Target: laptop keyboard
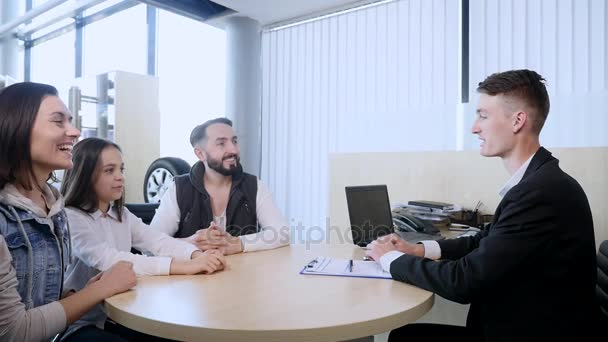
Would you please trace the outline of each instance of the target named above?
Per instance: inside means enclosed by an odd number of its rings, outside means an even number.
[[[396,233],[404,240],[411,243],[415,243],[426,240],[436,240],[436,241],[445,239],[440,235],[434,235],[417,232],[409,232],[397,231]]]

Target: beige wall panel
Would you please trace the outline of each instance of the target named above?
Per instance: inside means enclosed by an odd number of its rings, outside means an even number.
[[[469,208],[473,208],[479,199],[483,202],[482,211],[492,214],[499,203],[498,189],[508,180],[509,176],[499,158],[482,158],[477,151],[465,151],[451,152],[442,152],[362,153],[350,154],[334,154],[330,156],[329,203],[329,214],[331,226],[329,239],[338,238],[337,233],[349,232],[348,215],[344,187],[351,185],[386,184],[388,188],[391,205],[417,199],[431,199],[457,203]],[[593,214],[597,245],[600,241],[608,239],[608,175],[608,148],[603,147],[595,148],[572,148],[550,149],[559,160],[561,167],[579,182],[588,196]]]
[[[482,158],[477,151],[461,151],[457,152],[422,152],[335,154],[330,156],[329,165],[329,214],[331,226],[328,232],[330,241],[335,242],[347,235],[350,240],[348,215],[344,187],[350,185],[387,184],[391,205],[415,199],[427,199],[454,202],[469,208],[473,207],[479,199],[483,202],[482,211],[493,213],[500,200],[497,191],[510,178],[499,158]],[[587,195],[591,206],[595,226],[596,244],[608,238],[608,148],[604,147],[595,148],[576,148],[550,149],[560,161],[560,166],[580,183]],[[462,305],[437,297],[434,306],[419,322],[439,323],[461,325],[465,324],[469,305]],[[377,336],[375,341],[384,341],[387,336]]]
[[[115,90],[115,111],[116,115],[115,136],[115,141],[122,148],[125,167],[126,187],[125,191],[127,203],[143,203],[143,186],[145,174],[151,163],[160,156],[160,112],[158,102],[159,83],[157,78],[150,76],[118,71],[111,74],[109,78],[114,80]]]

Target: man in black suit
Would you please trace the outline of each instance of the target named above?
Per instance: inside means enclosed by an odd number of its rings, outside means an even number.
[[[407,325],[391,332],[389,341],[421,339],[426,342],[444,339],[471,341],[544,341],[561,340],[590,330],[595,317],[596,256],[592,216],[586,195],[576,180],[561,170],[556,159],[539,144],[539,135],[549,111],[549,100],[543,78],[532,70],[514,70],[491,75],[478,85],[480,96],[472,132],[480,137],[480,154],[487,157],[499,156],[512,177],[499,192],[503,198],[496,211],[491,226],[475,236],[441,241],[426,241],[420,244],[407,243],[393,234],[373,241],[367,254],[391,273],[393,278],[431,291],[449,300],[470,304],[466,327],[431,324],[417,324]]]

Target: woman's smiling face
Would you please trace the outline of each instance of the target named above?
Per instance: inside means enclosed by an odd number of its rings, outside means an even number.
[[[32,129],[31,140],[31,154],[32,166],[36,174],[47,174],[55,170],[69,169],[73,166],[72,159],[72,149],[74,144],[80,135],[80,132],[72,124],[72,115],[62,101],[56,96],[45,96],[42,101]]]

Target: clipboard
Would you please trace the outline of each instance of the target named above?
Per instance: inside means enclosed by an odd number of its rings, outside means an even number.
[[[366,278],[393,279],[390,273],[384,271],[380,265],[373,261],[369,261],[346,259],[341,259],[325,257],[316,257],[303,267],[299,274],[310,275],[333,276]]]

